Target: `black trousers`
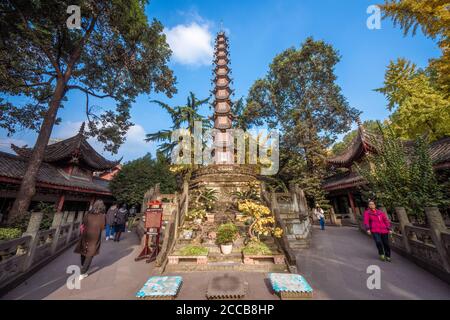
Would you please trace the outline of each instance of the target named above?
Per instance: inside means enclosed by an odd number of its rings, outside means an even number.
[[[93,259],[93,257],[91,256],[87,256],[81,255],[81,274],[83,274],[87,273],[88,270]]]
[[[391,256],[391,252],[389,242],[389,234],[387,234],[373,233],[373,236],[379,255],[386,255],[384,256],[389,257]]]

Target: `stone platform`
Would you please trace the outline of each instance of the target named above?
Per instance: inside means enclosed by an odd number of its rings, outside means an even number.
[[[189,186],[190,189],[202,188],[210,188],[218,191],[218,195],[219,201],[224,202],[231,201],[231,196],[233,192],[240,191],[246,188],[249,183],[257,181],[258,170],[256,166],[250,165],[219,164],[215,165],[211,165],[200,168],[193,172]]]

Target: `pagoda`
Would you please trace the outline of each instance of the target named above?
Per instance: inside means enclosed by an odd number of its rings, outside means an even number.
[[[202,167],[193,172],[192,178],[190,182],[190,189],[205,187],[215,189],[219,194],[219,202],[229,202],[232,193],[247,187],[249,183],[257,181],[257,171],[255,165],[236,164],[233,131],[233,125],[232,102],[230,98],[233,91],[230,87],[231,79],[228,39],[225,32],[221,31],[216,35],[214,58],[213,81],[214,87],[212,91],[214,98],[213,104],[214,110],[213,118],[214,122],[213,142],[213,148],[212,153],[213,163]]]

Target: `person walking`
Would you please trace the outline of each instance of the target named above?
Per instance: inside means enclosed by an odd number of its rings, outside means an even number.
[[[389,220],[386,214],[380,210],[376,208],[376,203],[372,200],[368,202],[369,208],[364,212],[364,216],[363,221],[368,235],[372,235],[379,253],[380,260],[385,261],[391,262],[391,252],[389,242],[389,235],[391,232],[391,225]]]
[[[325,228],[325,217],[323,209],[321,208],[319,204],[316,204],[316,208],[314,210],[315,215],[317,219],[319,222],[321,230],[324,230]]]
[[[114,237],[115,232],[114,231],[114,219],[116,214],[118,210],[118,206],[115,202],[108,210],[106,214],[106,226],[105,233],[106,241],[109,240],[113,239]]]
[[[134,205],[130,208],[128,216],[127,231],[127,232],[131,232],[131,230],[136,219],[136,216],[137,210],[135,205]]]
[[[115,216],[114,223],[114,230],[115,232],[114,241],[119,243],[121,235],[125,230],[125,226],[127,221],[128,211],[125,203],[122,206],[117,212]]]
[[[88,213],[83,218],[81,226],[80,225],[81,236],[75,249],[74,252],[80,254],[81,258],[81,271],[80,280],[81,280],[88,276],[88,271],[94,256],[98,255],[100,251],[101,239],[102,232],[105,227],[106,222],[105,213],[105,206],[102,200],[96,200]]]

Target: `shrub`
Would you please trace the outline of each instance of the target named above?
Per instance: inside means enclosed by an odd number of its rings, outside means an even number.
[[[22,232],[20,229],[16,228],[0,228],[0,241],[4,241],[13,239],[20,238],[22,234]]]
[[[180,255],[185,256],[200,256],[207,255],[208,253],[208,249],[204,247],[189,245],[185,247],[183,247],[180,251]]]
[[[242,251],[244,254],[253,255],[270,255],[273,253],[271,249],[264,243],[259,241],[250,241],[244,248]]]
[[[205,219],[206,215],[206,211],[203,209],[191,209],[186,215],[186,220],[191,221],[195,220],[196,219]]]
[[[238,235],[238,230],[236,226],[232,223],[227,223],[219,226],[217,233],[217,237],[216,240],[217,244],[222,245],[232,244],[236,239]]]

